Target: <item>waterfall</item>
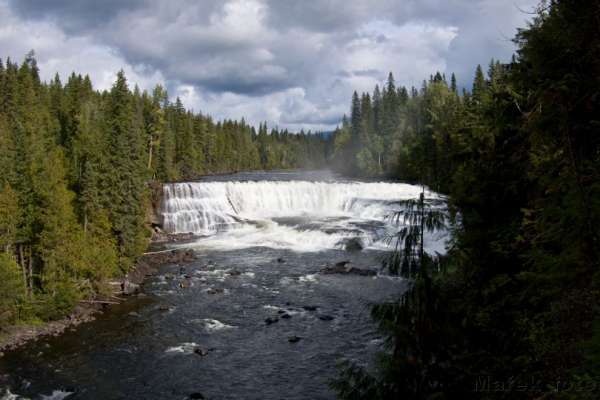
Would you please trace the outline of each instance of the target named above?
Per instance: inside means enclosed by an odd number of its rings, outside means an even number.
[[[201,236],[198,246],[225,249],[259,247],[290,249],[297,251],[318,251],[344,248],[350,238],[358,238],[365,247],[387,249],[387,238],[397,227],[389,218],[399,207],[397,201],[418,197],[421,187],[400,183],[378,182],[328,182],[293,180],[289,181],[231,181],[174,183],[164,185],[164,196],[162,208],[163,228],[170,233],[192,233]],[[427,195],[435,196],[434,192]]]
[[[367,183],[357,182],[341,183],[297,181],[251,181],[247,182],[201,182],[168,184],[164,185],[163,224],[165,230],[172,233],[183,233],[190,232],[204,234],[219,230],[243,221],[307,215],[322,216],[340,216],[377,219],[381,220],[389,214],[389,208],[381,204],[382,201],[394,201],[418,197],[420,188],[412,185],[396,183]]]

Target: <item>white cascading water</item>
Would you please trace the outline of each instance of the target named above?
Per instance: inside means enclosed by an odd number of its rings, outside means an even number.
[[[343,241],[352,237],[359,237],[368,247],[381,247],[382,230],[390,231],[394,229],[389,218],[398,207],[393,201],[417,198],[421,190],[418,186],[396,183],[282,181],[230,181],[226,182],[198,182],[166,184],[164,188],[163,214],[163,228],[170,233],[193,233],[204,236],[198,244],[211,247],[231,249],[258,246],[277,248],[286,248],[298,251],[316,251],[339,248],[343,248]]]

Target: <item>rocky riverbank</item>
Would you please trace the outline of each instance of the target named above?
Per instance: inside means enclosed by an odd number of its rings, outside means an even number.
[[[109,300],[99,299],[83,300],[69,315],[62,319],[48,322],[38,325],[19,325],[4,327],[0,331],[0,358],[3,352],[16,349],[31,341],[47,336],[58,336],[68,329],[83,323],[94,320],[96,314],[110,310],[110,306],[126,300],[128,296],[138,294],[146,277],[156,274],[161,265],[186,263],[195,260],[195,254],[192,250],[177,249],[146,253],[139,258],[135,268],[118,281],[110,282],[115,288],[115,296]]]

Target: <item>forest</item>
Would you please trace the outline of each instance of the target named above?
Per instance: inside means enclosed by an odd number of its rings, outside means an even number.
[[[57,76],[49,83],[41,82],[36,59],[31,51],[20,65],[8,59],[0,64],[0,226],[0,327],[18,323],[33,323],[59,318],[69,313],[80,300],[111,294],[107,282],[130,271],[136,260],[147,248],[150,232],[146,218],[150,199],[151,183],[197,178],[201,175],[249,170],[321,167],[325,164],[326,141],[323,135],[274,129],[269,132],[266,124],[260,124],[258,132],[243,120],[215,122],[208,116],[187,111],[179,99],[172,103],[163,87],[158,86],[150,93],[130,89],[123,72],[119,72],[115,83],[109,91],[94,91],[90,78],[73,73],[64,85]]]
[[[446,221],[429,198],[413,202],[401,216],[415,231],[400,231],[396,239],[401,244],[388,266],[394,272],[414,280],[410,290],[396,302],[374,305],[373,315],[387,339],[388,351],[381,355],[376,373],[356,364],[347,365],[335,386],[342,399],[425,399],[478,398],[596,399],[600,390],[600,132],[600,4],[596,1],[553,1],[542,4],[530,25],[516,34],[517,53],[509,64],[492,60],[486,72],[477,66],[471,90],[458,90],[454,76],[433,75],[418,89],[396,88],[392,74],[384,88],[352,97],[350,118],[335,132],[333,161],[354,160],[343,171],[356,175],[388,174],[406,181],[420,183],[449,196]],[[420,233],[445,225],[453,236],[446,256],[432,257],[419,252]]]

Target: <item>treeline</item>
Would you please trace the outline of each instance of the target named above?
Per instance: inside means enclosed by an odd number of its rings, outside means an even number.
[[[422,270],[412,274],[413,287],[399,301],[375,307],[374,315],[388,338],[389,350],[381,358],[376,372],[352,365],[336,385],[343,399],[523,399],[527,398],[596,399],[600,390],[600,75],[600,33],[599,29],[600,3],[590,0],[556,0],[542,3],[532,23],[516,35],[517,55],[510,64],[491,63],[486,75],[478,66],[471,91],[458,93],[453,78],[449,85],[443,75],[435,74],[420,90],[396,91],[390,78],[382,102],[396,100],[394,128],[387,130],[374,116],[381,112],[381,105],[368,107],[369,95],[353,96],[352,117],[336,134],[337,154],[346,151],[354,156],[354,173],[369,174],[386,172],[405,180],[420,182],[448,194],[450,210],[457,216],[448,255],[435,262],[426,257],[416,265]],[[427,221],[426,202],[416,203],[413,221]],[[428,222],[410,228],[416,232],[428,228]],[[418,246],[420,240],[416,234],[410,246]]]
[[[273,130],[268,134],[266,124],[261,124],[259,133],[243,121],[214,122],[210,117],[185,110],[180,100],[170,103],[165,89],[158,85],[151,93],[130,89],[122,71],[110,91],[95,91],[89,77],[72,74],[64,85],[57,76],[49,83],[41,82],[35,57],[31,52],[20,65],[9,60],[5,64],[0,61],[0,326],[24,320],[57,318],[68,312],[83,298],[111,294],[107,281],[129,270],[148,244],[148,231],[145,220],[149,198],[148,182],[195,178],[201,174],[252,169],[318,167],[325,162],[325,140],[322,136]]]
[[[476,120],[483,115],[481,106],[490,94],[490,89],[497,86],[504,78],[511,66],[492,59],[485,75],[481,66],[477,66],[471,91],[463,89],[459,92],[454,74],[447,80],[446,75],[438,72],[422,83],[421,88],[396,87],[394,77],[391,71],[382,90],[377,84],[372,94],[354,92],[351,104],[350,118],[344,116],[342,123],[333,133],[333,153],[331,160],[333,167],[346,174],[362,176],[390,176],[413,182],[425,183],[440,192],[449,192],[451,185],[451,172],[458,154],[473,151],[470,147],[478,143],[465,143],[465,132],[472,129],[473,125],[481,122]]]

